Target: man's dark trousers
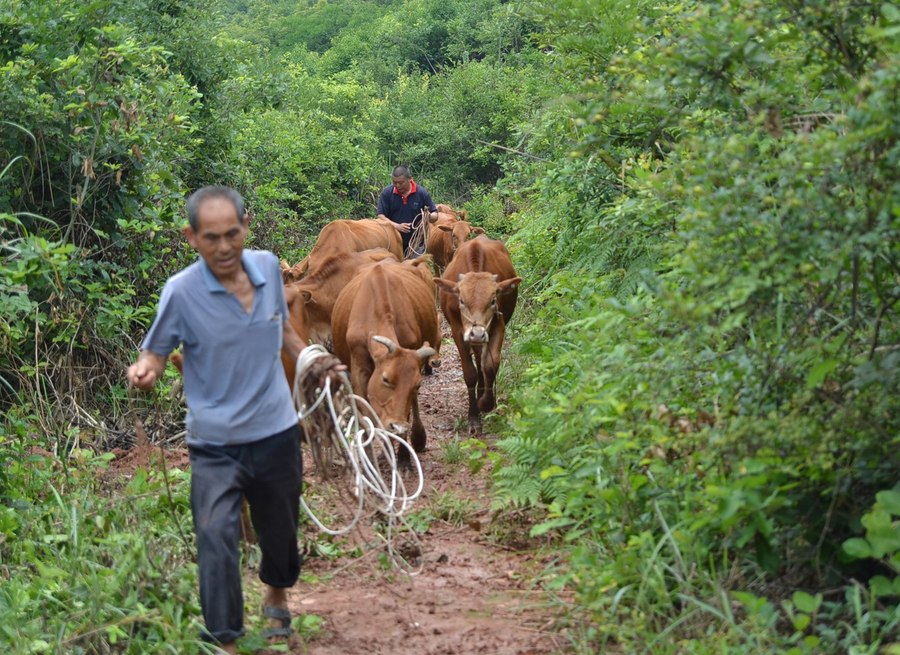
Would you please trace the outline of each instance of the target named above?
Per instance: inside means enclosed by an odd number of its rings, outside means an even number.
[[[191,504],[197,541],[201,604],[209,639],[228,644],[243,635],[243,607],[239,547],[241,498],[246,496],[262,556],[259,575],[261,581],[273,587],[290,588],[299,577],[301,562],[297,540],[300,495],[302,488],[302,456],[299,444],[299,430],[296,426],[260,441],[233,446],[189,446],[191,466]]]

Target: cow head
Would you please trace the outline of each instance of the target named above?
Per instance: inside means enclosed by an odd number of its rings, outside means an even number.
[[[430,287],[432,284],[433,271],[432,273],[433,261],[433,256],[430,254],[424,254],[413,259],[405,260],[400,264],[407,267],[421,277]]]
[[[308,256],[293,266],[289,266],[286,260],[280,260],[283,283],[288,284],[299,281],[304,278],[308,270]]]
[[[290,320],[298,334],[304,334],[308,341],[326,346],[330,351],[332,347],[331,316],[331,307],[321,297],[322,291],[307,279],[299,281],[285,286],[285,295]]]
[[[374,362],[374,369],[368,383],[367,398],[382,422],[387,428],[399,435],[405,434],[409,428],[412,404],[416,397],[422,377],[421,370],[424,362],[438,353],[426,342],[417,350],[402,348],[389,338],[374,335],[369,350]]]
[[[463,209],[458,210],[447,204],[440,203],[436,205],[436,210],[438,215],[446,215],[454,219],[463,220],[468,220],[468,215],[467,210]],[[431,219],[433,223],[435,219]]]
[[[301,336],[304,340],[308,339],[309,333],[309,325],[308,314],[306,306],[310,299],[310,293],[300,288],[297,283],[293,283],[285,285],[284,290],[286,304],[288,308],[288,319],[296,333]]]
[[[462,324],[461,329],[464,341],[474,347],[488,343],[492,323],[500,311],[498,305],[498,297],[515,290],[521,282],[520,276],[498,282],[498,276],[488,272],[470,272],[460,275],[456,283],[440,278],[434,278],[434,282],[444,291],[457,296]]]
[[[459,220],[449,224],[440,224],[436,227],[442,231],[450,233],[451,237],[451,252],[454,253],[470,236],[484,234],[485,232],[483,228],[474,226],[463,220]]]

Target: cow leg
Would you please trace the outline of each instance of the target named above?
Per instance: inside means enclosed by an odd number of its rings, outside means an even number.
[[[426,432],[420,416],[417,394],[413,399],[411,411],[412,417],[411,425],[410,429],[409,442],[416,453],[424,451],[426,444]],[[402,446],[398,446],[397,462],[399,466],[406,468],[411,467],[411,458],[408,449]]]
[[[465,343],[461,330],[450,329],[460,355],[461,366],[468,393],[468,416],[469,430],[471,434],[479,434],[481,429],[481,422],[476,397],[477,384],[480,374],[473,362],[473,354],[471,348]]]
[[[414,451],[418,453],[425,450],[426,442],[426,432],[420,416],[417,394],[413,397],[412,408],[412,421],[410,438]]]
[[[364,356],[355,356],[351,355],[350,372],[351,386],[354,394],[367,399],[367,393],[368,383],[374,370],[372,361],[367,351]]]
[[[482,383],[481,394],[478,401],[478,407],[483,412],[488,412],[494,409],[496,405],[494,390],[495,379],[500,365],[502,343],[505,335],[505,327],[500,316],[498,321],[491,333],[489,343],[482,349],[480,370]]]

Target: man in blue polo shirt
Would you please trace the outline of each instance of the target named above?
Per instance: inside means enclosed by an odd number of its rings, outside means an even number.
[[[224,653],[237,654],[236,640],[244,633],[239,544],[239,519],[242,495],[246,497],[262,554],[259,577],[267,586],[263,613],[273,621],[269,636],[290,636],[290,618],[285,591],[297,581],[301,565],[297,536],[302,467],[297,416],[279,355],[282,348],[295,359],[305,345],[289,325],[279,262],[271,252],[243,250],[249,224],[241,196],[229,187],[200,188],[187,201],[189,224],[183,234],[200,256],[197,261],[169,279],[161,293],[157,316],[142,345],[138,359],[127,371],[128,382],[141,389],[150,390],[162,375],[170,352],[181,344],[184,355],[184,391],[188,408],[186,440],[191,460],[191,504],[197,540],[201,604],[207,631],[204,637],[217,643]]]
[[[396,166],[392,173],[392,184],[382,190],[377,203],[377,212],[378,218],[385,218],[390,220],[401,234],[403,242],[403,252],[408,255],[420,255],[424,252],[408,253],[409,242],[416,225],[415,221],[419,220],[423,209],[427,209],[433,216],[438,211],[428,191],[413,180],[407,167],[403,166]]]

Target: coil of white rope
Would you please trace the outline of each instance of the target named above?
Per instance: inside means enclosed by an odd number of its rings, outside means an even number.
[[[315,439],[328,455],[317,458],[317,464],[324,467],[336,464],[345,468],[343,480],[349,479],[350,493],[357,499],[356,507],[349,522],[341,526],[328,526],[309,506],[303,496],[300,504],[312,522],[322,531],[331,535],[342,535],[353,529],[366,514],[366,507],[370,507],[370,514],[380,514],[387,519],[387,529],[384,538],[390,558],[398,565],[406,560],[395,549],[392,536],[396,524],[405,522],[404,515],[424,489],[424,477],[420,461],[407,441],[384,428],[373,409],[366,400],[353,394],[347,373],[340,373],[341,385],[332,390],[331,376],[326,376],[324,385],[311,400],[309,391],[304,392],[304,383],[313,364],[321,358],[334,357],[321,345],[312,345],[305,348],[298,357],[293,388],[294,403],[312,448]],[[394,443],[407,450],[416,485],[413,493],[408,493],[399,469]],[[382,474],[378,462],[384,458],[389,472],[387,480]],[[409,535],[418,542],[415,531],[407,525]],[[332,460],[333,455],[339,456],[340,462]],[[311,419],[315,413],[317,420],[314,425]]]
[[[414,258],[424,253],[426,246],[428,224],[426,210],[424,208],[414,219],[410,224],[411,230],[411,234],[406,251],[404,254],[405,258]]]

